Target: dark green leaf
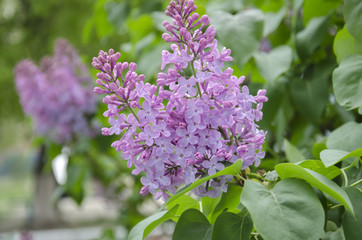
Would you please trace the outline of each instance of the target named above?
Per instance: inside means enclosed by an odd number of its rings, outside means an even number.
[[[334,66],[327,63],[319,63],[321,64],[314,65],[313,68],[306,72],[303,78],[297,77],[293,78],[290,87],[293,102],[300,113],[308,120],[317,126],[328,101],[328,97],[329,93],[328,88],[328,80]]]
[[[251,232],[253,228],[253,222],[249,216],[243,217],[233,213],[227,212],[223,212],[216,220],[213,231],[212,235],[212,239],[215,240],[225,239],[230,240],[249,240]]]
[[[355,122],[348,122],[335,130],[328,136],[326,145],[330,149],[336,149],[343,150],[349,152],[351,152],[361,147],[362,139],[362,124],[359,124]]]
[[[296,45],[298,54],[302,59],[306,58],[311,55],[320,44],[324,38],[328,31],[330,16],[321,16],[323,17],[319,17],[311,19],[305,29],[297,33],[296,38]]]
[[[178,209],[178,206],[174,206],[173,208],[168,211],[161,211],[146,218],[133,227],[129,234],[128,239],[129,240],[142,240],[150,234],[154,228],[155,228],[160,224],[174,217]]]
[[[345,26],[344,28],[339,31],[336,36],[334,40],[333,49],[337,59],[338,64],[343,59],[348,56],[358,54],[362,54],[362,44],[354,39],[352,35],[348,32],[348,31]]]
[[[175,228],[172,239],[175,240],[210,240],[212,232],[212,225],[208,221],[206,217],[199,211],[195,209],[189,209],[184,212],[181,216]]]
[[[290,47],[284,45],[273,49],[272,51],[268,53],[258,52],[254,54],[254,58],[261,75],[268,81],[272,81],[285,72],[289,69],[292,62],[292,51]]]
[[[343,11],[346,24],[348,30],[358,41],[362,43],[362,30],[361,32],[362,26],[362,17],[361,19],[362,13],[362,1],[358,0],[345,0],[344,3],[344,7]]]
[[[342,150],[328,149],[322,151],[320,157],[326,167],[328,167],[334,165],[339,162],[351,157],[358,157],[362,156],[362,148],[356,150],[351,152],[347,152]]]
[[[307,160],[297,164],[305,168],[307,168],[316,172],[330,179],[332,179],[341,174],[342,173],[340,169],[338,167],[334,166],[325,166],[322,161],[318,160]]]
[[[225,12],[221,11],[217,11],[211,14],[211,22],[215,27],[217,31],[217,35],[223,45],[224,45],[232,50],[233,56],[240,70],[244,65],[252,56],[254,52],[258,49],[260,41],[262,37],[264,17],[262,11],[254,9],[249,10],[242,11],[235,15]]]
[[[311,185],[316,188],[327,194],[339,202],[346,207],[349,211],[353,213],[353,208],[348,196],[341,187],[340,187],[334,182],[322,175],[318,173],[295,164],[291,163],[283,163],[275,166],[275,169],[279,175],[281,179],[292,178],[298,178],[302,179],[306,181]]]
[[[362,114],[362,78],[362,55],[353,55],[343,59],[340,64],[339,67],[334,70],[333,75],[333,88],[337,102],[348,110],[359,108],[359,113]]]
[[[241,202],[248,210],[253,220],[256,229],[264,239],[270,240],[291,239],[296,240],[317,239],[324,233],[323,229],[324,225],[324,210],[317,196],[309,185],[305,182],[299,179],[286,179],[276,184],[273,189],[267,189],[261,184],[251,180],[246,181],[241,197]]]
[[[220,200],[214,209],[210,218],[210,222],[213,223],[220,213],[226,209],[231,210],[236,209],[237,207],[240,203],[240,196],[242,189],[242,187],[238,185],[230,184],[229,185],[227,190],[228,191],[223,193],[221,198]]]
[[[353,207],[355,211],[355,219],[354,217],[350,212],[346,211],[343,217],[343,229],[346,239],[347,240],[357,240],[361,238],[362,234],[362,192],[358,189],[354,187],[347,187],[349,188],[345,188],[345,190],[350,198],[353,205]]]

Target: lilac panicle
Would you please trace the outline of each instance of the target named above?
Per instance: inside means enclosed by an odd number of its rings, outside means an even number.
[[[197,9],[192,0],[171,1],[165,13],[172,18],[172,22],[164,21],[163,25],[167,31],[162,36],[165,41],[171,43],[171,51],[163,50],[161,54],[162,60],[161,70],[167,69],[158,74],[157,86],[142,82],[145,76],[136,74],[136,63],[117,62],[121,53],[115,53],[112,49],[108,52],[100,51],[99,56],[93,59],[92,65],[99,70],[97,82],[98,86],[93,90],[99,94],[106,94],[103,101],[110,108],[103,114],[110,119],[112,127],[101,130],[104,135],[120,134],[120,139],[112,144],[128,162],[129,167],[134,166],[133,174],[146,173],[141,179],[143,186],[141,195],[152,193],[156,199],[161,197],[165,200],[183,184],[190,184],[201,177],[214,174],[239,159],[243,160],[243,169],[253,164],[257,167],[264,156],[262,146],[266,133],[255,123],[262,118],[261,108],[267,99],[265,90],[259,90],[256,96],[250,95],[248,87],[242,84],[245,78],[233,76],[233,70],[229,68],[224,69],[224,63],[232,60],[230,49],[223,48],[219,51],[215,37],[216,30],[210,23],[208,15],[200,16],[193,12]],[[226,190],[227,182],[231,180],[232,176],[224,176],[209,181],[195,190],[196,195],[216,197]],[[129,112],[128,116],[121,113],[124,109]]]
[[[94,94],[92,92],[92,80],[89,75],[85,66],[81,61],[76,50],[65,40],[61,39],[56,42],[53,57],[44,57],[41,61],[40,67],[36,66],[31,60],[23,60],[19,62],[15,68],[15,81],[21,104],[25,113],[31,117],[35,126],[37,133],[60,144],[68,142],[77,134],[84,135],[91,134],[86,116],[87,115],[94,113],[96,101]]]

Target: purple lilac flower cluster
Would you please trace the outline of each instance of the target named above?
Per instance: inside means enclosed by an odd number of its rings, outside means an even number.
[[[232,61],[230,49],[218,50],[214,27],[209,24],[209,18],[206,14],[200,18],[197,13],[192,13],[197,9],[192,0],[178,0],[170,2],[165,14],[173,18],[172,23],[166,21],[162,23],[168,32],[162,36],[165,41],[171,43],[171,51],[163,50],[161,71],[167,67],[167,73],[158,73],[157,86],[142,82],[145,75],[136,75],[136,63],[117,62],[121,54],[110,49],[108,53],[100,51],[99,56],[93,59],[92,65],[99,70],[95,92],[99,94],[107,94],[102,101],[110,108],[104,114],[109,120],[111,127],[101,129],[104,135],[121,134],[121,139],[111,145],[122,152],[122,157],[128,161],[128,167],[134,166],[133,174],[146,173],[141,179],[143,186],[141,194],[153,194],[156,199],[161,197],[165,200],[169,197],[169,193],[175,193],[177,187],[183,184],[187,185],[204,176],[213,174],[239,159],[243,159],[243,169],[253,164],[258,165],[265,154],[262,150],[265,134],[254,122],[261,120],[263,102],[267,101],[266,90],[259,90],[256,96],[250,95],[247,85],[240,87],[245,77],[237,78],[230,67],[223,70],[225,62]],[[197,195],[215,197],[220,195],[227,187],[226,183],[231,180],[231,175],[212,179],[194,190]]]
[[[36,66],[31,60],[23,60],[16,65],[15,70],[15,81],[20,100],[25,113],[31,117],[34,123],[37,133],[60,144],[68,142],[77,134],[86,135],[90,134],[89,124],[86,116],[94,113],[95,109],[96,99],[92,91],[92,80],[89,75],[85,66],[81,61],[76,51],[66,40],[60,39],[55,44],[54,56],[50,57],[44,57],[41,61],[40,67]]]

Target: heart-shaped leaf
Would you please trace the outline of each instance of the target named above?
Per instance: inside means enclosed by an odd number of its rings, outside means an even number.
[[[343,150],[349,152],[351,152],[361,147],[362,139],[362,124],[359,124],[355,122],[349,122],[336,129],[328,136],[326,144],[328,149],[338,149]]]
[[[275,170],[276,170],[281,179],[292,178],[298,178],[302,179],[306,181],[311,185],[316,188],[327,194],[339,202],[346,207],[349,211],[353,213],[353,207],[348,196],[343,189],[334,182],[322,175],[309,169],[304,168],[298,165],[291,163],[283,163],[275,166]]]
[[[264,239],[270,240],[291,239],[297,240],[298,239],[316,239],[324,233],[323,229],[324,225],[324,210],[317,196],[310,185],[299,179],[285,179],[275,185],[274,189],[267,189],[261,184],[251,180],[246,180],[241,197],[241,202],[248,210],[254,223],[256,229]]]
[[[211,240],[212,232],[212,225],[208,221],[206,217],[199,211],[195,209],[189,209],[184,212],[180,217],[179,221],[176,225],[173,235],[173,240],[189,240],[194,239]]]
[[[216,220],[213,230],[212,237],[213,240],[227,239],[228,240],[249,240],[251,232],[253,228],[253,223],[250,216],[242,217],[234,213],[228,212],[223,212]]]
[[[349,110],[356,108],[359,108],[359,113],[362,114],[362,78],[362,55],[351,55],[351,56],[344,58],[340,63],[339,67],[334,70],[333,75],[333,88],[336,99],[339,104]]]
[[[292,51],[290,47],[283,45],[285,46],[280,46],[274,49],[268,53],[258,52],[254,54],[254,58],[261,75],[268,81],[271,81],[275,79],[283,73],[287,71],[290,67],[292,60]]]

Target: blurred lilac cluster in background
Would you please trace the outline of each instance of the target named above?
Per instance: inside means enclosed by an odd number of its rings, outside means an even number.
[[[88,124],[87,116],[91,116],[95,110],[96,100],[92,91],[92,81],[76,50],[64,39],[60,39],[55,42],[54,56],[47,56],[42,59],[39,67],[30,60],[26,59],[19,62],[15,68],[15,81],[21,104],[25,113],[31,117],[36,130],[37,134],[45,137],[59,143],[64,143],[69,141],[76,135],[90,135],[91,131]]]

